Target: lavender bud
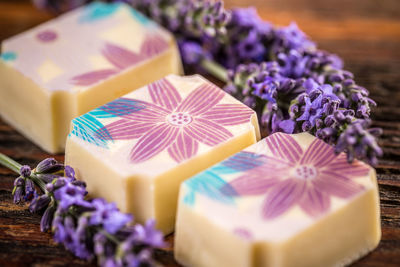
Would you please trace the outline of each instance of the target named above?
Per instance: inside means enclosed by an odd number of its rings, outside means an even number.
[[[340,73],[336,73],[332,75],[329,78],[330,82],[341,82],[345,79],[344,78]]]
[[[335,111],[334,114],[335,119],[340,122],[345,120],[346,118],[344,114],[339,111]]]
[[[315,122],[316,128],[319,129],[322,127],[323,127],[323,123],[322,119],[316,119]]]
[[[14,182],[14,186],[17,187],[23,187],[25,183],[25,179],[21,177],[19,177],[15,179]]]
[[[54,206],[49,206],[47,208],[42,216],[40,224],[40,228],[41,232],[47,232],[51,227],[54,215],[55,210]]]
[[[70,166],[66,165],[68,166],[65,166],[64,173],[65,177],[74,178],[75,180],[75,173],[74,169]]]
[[[21,202],[23,198],[22,198],[24,194],[24,192],[23,187],[19,186],[18,187],[14,187],[13,193],[14,197],[13,200],[15,204],[17,204]]]
[[[62,186],[66,185],[66,179],[64,178],[58,178],[54,183],[54,187],[57,188],[64,187]]]
[[[374,136],[377,137],[381,135],[382,135],[383,131],[381,128],[372,128],[368,130],[369,133]]]
[[[52,182],[55,179],[61,177],[60,175],[50,174],[36,174],[36,176],[47,184]]]
[[[324,121],[325,125],[329,127],[331,127],[335,122],[334,116],[332,115],[330,115],[326,117]]]
[[[55,188],[54,189],[54,184],[53,183],[49,183],[47,184],[46,185],[46,190],[49,192],[53,192]]]
[[[53,173],[61,170],[65,167],[61,164],[58,164],[56,160],[53,158],[47,158],[39,163],[36,168],[36,173]]]
[[[350,79],[347,79],[343,81],[343,85],[346,86],[351,86],[355,84],[354,80]]]
[[[29,201],[33,198],[36,193],[35,187],[33,181],[31,179],[27,178],[25,181],[25,194],[24,199],[25,201]]]
[[[84,181],[76,180],[75,179],[72,183],[73,185],[81,187],[86,188],[87,185],[86,184]]]
[[[46,194],[45,194],[38,197],[34,198],[32,202],[30,203],[29,208],[30,212],[34,213],[38,212],[42,210],[48,206],[51,200],[51,198]]]
[[[20,169],[20,175],[25,178],[28,178],[31,174],[31,168],[27,165],[23,165]]]
[[[342,91],[342,85],[340,84],[335,84],[333,87],[333,93],[337,94]]]
[[[302,125],[302,130],[305,132],[309,131],[312,127],[311,123],[308,121],[304,121]]]

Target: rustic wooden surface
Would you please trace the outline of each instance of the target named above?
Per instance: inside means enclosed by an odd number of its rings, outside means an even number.
[[[372,98],[378,102],[378,106],[373,112],[374,125],[384,128],[384,133],[379,142],[385,153],[377,168],[380,192],[382,219],[382,240],[378,248],[353,265],[356,266],[400,266],[400,1],[396,0],[349,0],[230,0],[225,2],[227,7],[255,5],[263,18],[277,24],[286,25],[293,20],[324,49],[338,54],[346,61],[346,68],[354,73],[358,83],[370,89]],[[78,259],[58,245],[53,242],[50,234],[40,233],[39,228],[40,217],[29,213],[25,207],[12,204],[11,192],[13,185],[14,173],[0,166],[0,266],[24,266],[28,265],[43,266],[72,266],[95,265]],[[0,41],[51,18],[48,14],[35,10],[27,0],[0,0]],[[42,159],[49,156],[0,119],[0,152],[7,154],[23,164],[35,165]],[[172,249],[156,253],[159,259],[166,266],[179,266],[173,261]],[[63,155],[56,155],[57,160],[63,161]],[[173,235],[167,238],[172,247]]]

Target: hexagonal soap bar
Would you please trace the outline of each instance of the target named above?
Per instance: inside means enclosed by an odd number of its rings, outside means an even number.
[[[179,77],[173,74],[91,111],[77,118],[72,121],[72,131],[67,140],[66,153],[66,163],[76,169],[77,177],[87,182],[89,192],[96,196],[100,196],[115,202],[121,210],[132,213],[140,223],[152,217],[156,219],[158,228],[166,234],[173,231],[174,226],[179,186],[182,181],[256,142],[259,138],[259,129],[255,112],[200,76]]]
[[[379,200],[376,176],[374,169],[359,161],[348,164],[345,154],[336,155],[332,147],[307,133],[292,135],[276,133],[268,137],[182,183],[180,190],[175,239],[175,258],[185,266],[228,266],[232,267],[261,266],[341,266],[351,263],[375,248],[379,242],[381,234]]]
[[[2,42],[2,51],[0,63],[0,116],[45,150],[52,153],[63,151],[71,119],[148,83],[161,78],[170,73],[180,73],[181,65],[178,51],[173,36],[126,4],[96,2],[70,12]]]

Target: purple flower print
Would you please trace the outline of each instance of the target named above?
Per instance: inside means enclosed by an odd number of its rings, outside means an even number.
[[[38,33],[36,37],[41,41],[44,43],[52,42],[56,40],[58,35],[57,34],[55,31],[51,30],[46,30]]]
[[[233,135],[223,126],[232,126],[248,122],[253,113],[251,109],[243,105],[237,104],[219,104],[225,94],[222,90],[211,84],[203,84],[189,94],[186,98],[182,99],[179,93],[167,79],[163,79],[149,85],[148,88],[152,103],[137,100],[144,108],[134,113],[122,116],[120,120],[110,123],[96,133],[98,139],[128,140],[139,138],[137,142],[130,152],[130,160],[134,163],[144,162],[167,148],[169,154],[176,162],[180,162],[191,157],[197,153],[199,142],[212,147],[229,139]]]
[[[295,205],[299,206],[304,212],[313,217],[319,216],[330,209],[330,196],[347,199],[362,191],[364,187],[351,180],[368,174],[369,170],[368,166],[360,162],[348,163],[345,154],[336,155],[333,148],[319,139],[315,139],[308,148],[304,151],[292,136],[277,132],[264,140],[274,157],[267,156],[264,164],[248,171],[243,175],[233,180],[227,185],[234,189],[233,194],[244,196],[265,195],[262,207],[262,218],[267,219],[273,219],[281,215]],[[222,190],[226,194],[230,190]]]
[[[71,80],[73,84],[83,86],[87,86],[92,85],[98,82],[118,73],[123,70],[132,66],[142,61],[150,58],[162,52],[168,48],[168,44],[166,40],[157,35],[148,35],[145,40],[142,44],[139,53],[135,53],[117,45],[109,43],[107,43],[102,51],[103,56],[116,68],[103,69],[89,72],[75,76]]]

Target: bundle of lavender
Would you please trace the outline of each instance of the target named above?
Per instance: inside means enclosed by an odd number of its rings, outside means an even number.
[[[134,224],[132,215],[121,213],[114,203],[109,203],[100,198],[87,199],[86,183],[75,179],[75,172],[71,167],[58,163],[54,158],[48,158],[40,162],[33,170],[27,165],[21,165],[0,152],[0,164],[12,170],[20,175],[14,182],[13,196],[15,204],[29,202],[29,210],[33,213],[38,213],[42,214],[40,226],[41,231],[45,232],[52,229],[55,241],[62,244],[79,258],[89,260],[96,258],[100,266],[153,266],[157,263],[153,260],[154,249],[164,247],[163,234],[155,229],[154,221],[150,220],[145,225]]]
[[[224,89],[250,107],[257,111],[261,125],[267,135],[279,131],[290,133],[308,132],[335,146],[336,152],[346,152],[350,163],[355,158],[366,161],[372,165],[377,165],[377,157],[382,156],[382,151],[375,138],[381,134],[381,129],[370,128],[370,115],[371,107],[377,104],[368,97],[369,91],[356,84],[352,73],[343,69],[343,63],[338,56],[321,50],[293,23],[286,27],[277,27],[261,19],[254,8],[239,8],[228,11],[224,9],[222,1],[195,0],[115,0],[107,2],[126,2],[170,30],[176,35],[185,67],[196,67],[200,71],[205,71],[227,83]],[[83,0],[65,1],[33,0],[38,7],[59,12],[91,1]]]

